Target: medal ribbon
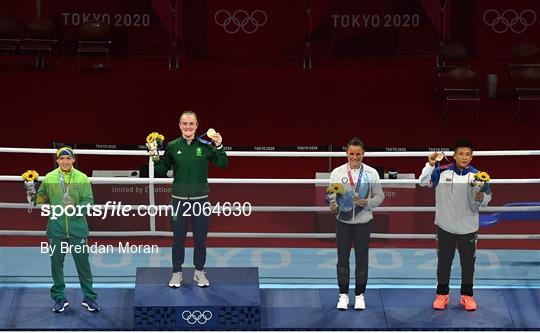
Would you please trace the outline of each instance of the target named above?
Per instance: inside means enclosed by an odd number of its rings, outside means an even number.
[[[359,172],[357,182],[355,183],[353,178],[351,169],[349,165],[347,165],[347,172],[349,180],[350,185],[353,187],[354,187],[354,193],[359,193],[361,180],[363,173],[363,168],[362,166]]]
[[[70,183],[67,183],[67,186],[61,171],[59,168],[58,173],[59,179],[61,184],[63,193],[63,197],[66,198],[68,195]],[[70,181],[71,183],[71,179],[70,177]]]
[[[196,140],[206,145],[210,145],[211,143],[211,141],[209,141],[202,139],[202,136],[200,136],[196,138]]]

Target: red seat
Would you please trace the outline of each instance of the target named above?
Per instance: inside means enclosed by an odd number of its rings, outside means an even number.
[[[25,25],[25,36],[20,48],[23,54],[31,54],[35,55],[35,67],[45,67],[45,56],[52,56],[53,49],[57,42],[56,35],[56,26],[52,20],[45,18],[36,18]]]
[[[13,18],[6,17],[0,17],[0,51],[5,54],[9,53],[14,54],[18,51],[18,49],[20,42],[20,28]]]
[[[473,101],[476,105],[476,110],[475,115],[478,119],[479,113],[480,100],[478,75],[476,71],[470,69],[465,67],[460,67],[450,71],[444,79],[444,87],[443,91],[445,100],[445,106],[443,110],[443,118],[447,119],[448,115],[449,103],[451,101]]]
[[[540,101],[540,68],[530,68],[520,71],[517,77],[516,92],[517,97],[518,105],[515,115],[518,119],[521,115],[521,101]]]
[[[81,69],[81,56],[86,55],[99,55],[103,56],[103,61],[92,65],[93,68],[110,68],[111,65],[110,60],[111,32],[109,26],[102,22],[96,21],[91,22],[86,22],[80,29],[80,35],[77,52],[78,56],[78,68]]]

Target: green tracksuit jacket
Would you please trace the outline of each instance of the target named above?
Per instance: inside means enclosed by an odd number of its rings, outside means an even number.
[[[205,144],[195,139],[188,145],[184,138],[180,137],[168,143],[163,158],[159,161],[155,163],[155,170],[158,175],[165,176],[168,170],[172,168],[174,176],[172,192],[172,197],[183,198],[197,198],[207,196],[209,191],[208,186],[208,166],[210,162],[221,168],[226,168],[228,164],[227,156],[223,146],[216,148],[215,146]]]
[[[58,205],[65,206],[63,199],[63,191],[60,179],[60,173],[64,178],[65,185],[69,190],[69,196],[75,206],[85,206],[94,202],[92,188],[87,176],[79,170],[73,168],[67,173],[62,172],[59,167],[47,174],[37,192],[37,203],[47,203],[51,205]],[[82,210],[82,216],[77,216],[69,217],[65,215],[57,217],[57,219],[52,219],[52,216],[49,217],[47,227],[47,238],[76,238],[83,239],[88,237],[89,230],[86,219],[86,210]]]

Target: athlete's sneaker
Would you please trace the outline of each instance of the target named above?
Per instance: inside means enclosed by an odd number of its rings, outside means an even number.
[[[433,304],[433,308],[438,310],[442,310],[445,309],[449,302],[449,296],[447,295],[437,295],[437,296]]]
[[[52,311],[56,313],[62,313],[69,305],[69,304],[66,298],[64,298],[57,301],[52,308]]]
[[[357,310],[364,310],[366,307],[364,294],[362,292],[362,294],[355,296],[355,300],[354,309]]]
[[[206,276],[205,273],[205,271],[199,270],[195,270],[193,280],[198,283],[196,284],[200,287],[208,287],[209,285],[209,281]]]
[[[174,288],[180,288],[183,277],[182,279],[182,273],[181,271],[179,272],[173,272],[172,276],[168,285],[169,287]]]
[[[349,299],[348,295],[346,294],[339,294],[339,299],[336,308],[340,310],[346,310],[348,309]]]
[[[477,305],[475,301],[472,296],[461,295],[461,305],[468,311],[474,311],[477,309]]]
[[[81,304],[84,307],[89,311],[92,312],[96,312],[101,310],[100,306],[98,304],[95,300],[84,298]]]

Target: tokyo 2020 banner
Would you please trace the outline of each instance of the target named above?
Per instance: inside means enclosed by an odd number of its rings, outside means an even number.
[[[209,53],[271,53],[296,54],[304,52],[308,40],[314,54],[329,55],[353,53],[421,53],[434,52],[438,46],[440,21],[439,17],[440,9],[438,2],[414,0],[388,0],[368,1],[346,0],[265,0],[258,1],[242,0],[207,0],[208,22],[207,44]]]
[[[3,1],[0,7],[0,16],[6,16],[13,17],[22,27],[37,16],[52,19],[57,26],[57,35],[60,49],[66,51],[74,51],[79,37],[79,29],[86,21],[103,21],[111,27],[113,53],[159,53],[167,51],[170,47],[173,27],[171,20],[171,6],[176,5],[168,0],[19,0],[15,1]],[[181,29],[179,24],[175,31],[177,38],[181,38]]]
[[[463,43],[475,53],[506,54],[515,43],[524,40],[536,40],[540,33],[539,11],[540,1],[535,0],[274,0],[19,0],[3,1],[0,7],[0,16],[11,16],[23,25],[35,17],[50,17],[57,25],[60,49],[73,52],[77,41],[79,28],[86,21],[104,21],[112,27],[113,49],[115,53],[162,53],[170,51],[173,39],[181,52],[205,55],[236,54],[276,54],[280,55],[303,54],[308,44],[313,55],[334,56],[353,54],[436,54],[441,41],[451,40]]]

